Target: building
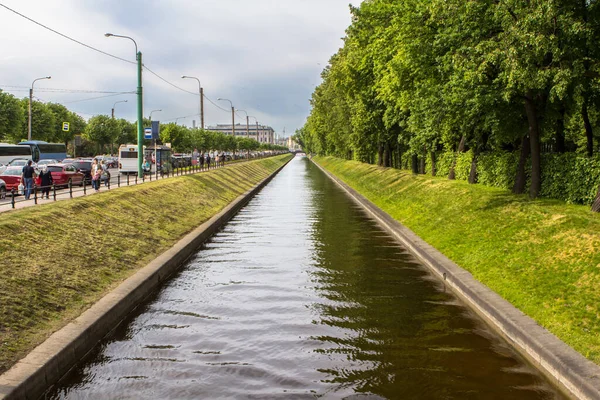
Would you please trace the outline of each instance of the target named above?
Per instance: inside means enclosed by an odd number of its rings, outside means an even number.
[[[275,140],[274,136],[275,136],[274,130],[270,126],[250,124],[248,128],[249,136],[247,133],[247,125],[239,123],[235,125],[235,137],[247,137],[256,140],[260,143],[267,143],[274,144]],[[208,126],[207,131],[219,132],[228,135],[232,134],[232,124],[218,124],[215,126]]]

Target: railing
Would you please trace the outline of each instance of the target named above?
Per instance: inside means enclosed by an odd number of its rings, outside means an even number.
[[[63,200],[87,195],[89,192],[94,193],[93,185],[84,177],[81,187],[74,187],[71,180],[65,185],[33,186],[30,198],[26,199],[24,195],[26,188],[24,188],[23,193],[19,193],[15,190],[6,193],[6,199],[0,199],[0,212],[13,209],[41,204],[48,203],[48,200],[53,201]],[[194,174],[224,167],[227,165],[247,161],[249,159],[240,159],[225,161],[219,161],[218,165],[211,159],[210,167],[206,163],[179,167],[174,167],[171,171],[146,173],[142,178],[138,178],[137,174],[133,176],[128,175],[121,175],[116,168],[117,173],[116,176],[111,176],[109,168],[109,175],[108,179],[100,179],[99,186],[104,191],[109,190],[114,187],[119,188],[123,186],[129,186],[141,184],[166,178]],[[264,158],[281,154],[282,153],[269,155],[258,156],[253,159]],[[46,197],[44,200],[44,189],[49,189]]]

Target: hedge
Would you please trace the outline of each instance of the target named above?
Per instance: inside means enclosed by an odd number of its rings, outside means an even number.
[[[557,199],[570,203],[591,205],[594,199],[600,183],[600,156],[588,157],[575,153],[566,153],[562,154],[548,153],[542,155],[542,185],[540,196]],[[519,152],[497,152],[479,154],[477,161],[478,183],[483,185],[502,188],[509,190],[513,188],[519,159]],[[456,158],[455,174],[457,180],[468,180],[473,156],[472,150],[467,152],[458,154],[450,152],[441,153],[436,155],[436,166],[437,176],[443,177],[448,176],[452,163]],[[426,173],[431,175],[431,164],[430,157],[426,157]],[[530,175],[530,163],[528,159],[526,170],[527,180],[527,187],[529,187]]]

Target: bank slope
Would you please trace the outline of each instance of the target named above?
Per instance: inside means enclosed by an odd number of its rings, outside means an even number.
[[[0,374],[52,333],[77,316],[111,289],[173,245],[185,235],[220,211],[240,195],[270,175],[293,156],[286,155],[234,165],[205,173],[183,176],[119,189],[90,196],[0,214],[0,340]]]
[[[409,172],[386,168],[328,157],[314,157],[317,162],[469,272],[475,277],[596,364],[600,364],[600,215],[592,213],[584,206],[569,205],[555,200],[542,199],[533,201],[524,196],[516,196],[504,190],[422,175],[415,176]]]

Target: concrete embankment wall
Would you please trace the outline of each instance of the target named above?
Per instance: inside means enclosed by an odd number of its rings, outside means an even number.
[[[186,260],[196,252],[200,245],[229,220],[293,158],[289,158],[274,173],[240,196],[216,215],[180,240],[177,244],[130,277],[77,318],[62,329],[56,332],[0,377],[0,399],[37,399],[81,360],[111,331],[115,328],[139,305],[184,264]]]
[[[587,359],[553,335],[489,288],[478,281],[467,271],[457,265],[410,230],[398,222],[340,179],[316,163],[318,167],[344,190],[355,202],[361,206],[385,229],[390,233],[451,289],[472,309],[480,316],[514,348],[528,360],[569,397],[589,400],[600,399],[600,367]]]

